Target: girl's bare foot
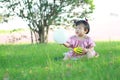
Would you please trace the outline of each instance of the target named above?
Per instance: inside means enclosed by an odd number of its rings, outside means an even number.
[[[99,55],[97,52],[95,55],[96,58],[100,56]]]

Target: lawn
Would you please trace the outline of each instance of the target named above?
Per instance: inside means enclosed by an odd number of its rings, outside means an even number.
[[[25,31],[25,29],[19,28],[18,29],[8,30],[0,30],[0,34],[6,34],[16,32],[20,32]]]
[[[88,59],[84,58],[78,60],[74,60],[64,61],[60,58],[58,57],[62,57],[64,52],[68,51],[68,49],[61,45],[55,44],[56,43],[42,44],[36,44],[8,45],[0,45],[0,80],[120,80],[120,42],[96,42],[96,46],[97,45],[95,49],[98,53],[99,51],[100,56],[97,58]]]

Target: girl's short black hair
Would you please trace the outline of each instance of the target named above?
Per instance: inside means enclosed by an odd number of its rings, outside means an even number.
[[[87,29],[88,30],[86,34],[88,34],[90,30],[90,28],[89,23],[85,20],[77,20],[79,21],[75,20],[74,22],[76,27],[77,26],[81,24],[84,24],[85,25],[85,29],[84,27],[85,31]]]

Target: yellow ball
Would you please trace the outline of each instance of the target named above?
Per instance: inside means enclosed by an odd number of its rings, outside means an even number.
[[[76,47],[75,49],[74,47],[74,52],[78,54],[81,54],[82,52],[82,48],[80,47]]]

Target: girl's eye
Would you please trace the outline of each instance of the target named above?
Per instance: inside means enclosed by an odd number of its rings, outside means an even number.
[[[77,29],[82,29],[80,28],[74,28]]]

